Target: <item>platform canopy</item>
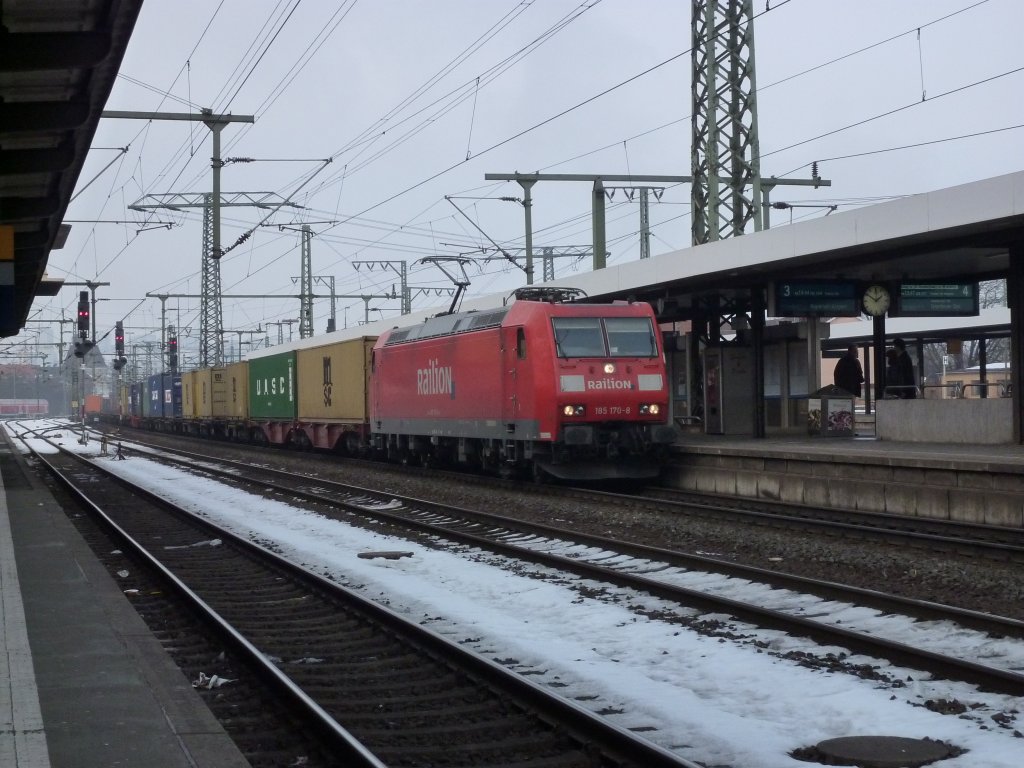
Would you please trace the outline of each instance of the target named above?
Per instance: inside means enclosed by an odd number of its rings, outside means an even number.
[[[24,325],[32,300],[41,293],[52,295],[60,287],[42,279],[51,249],[62,247],[68,231],[62,222],[142,5],[142,0],[33,0],[29,2],[4,2],[0,19],[0,235],[0,337],[15,335]]]
[[[554,281],[553,285],[569,285],[583,289],[593,299],[633,297],[654,304],[670,302],[684,315],[687,307],[703,294],[726,297],[781,279],[820,278],[891,282],[946,279],[983,280],[1004,277],[1009,269],[1009,246],[1024,241],[1024,171],[921,194],[729,239],[721,240]]]

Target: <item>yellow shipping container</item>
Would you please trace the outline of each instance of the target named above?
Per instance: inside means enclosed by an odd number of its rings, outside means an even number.
[[[362,337],[313,348],[297,350],[298,416],[299,421],[354,424],[364,423],[368,417],[369,378],[371,351],[377,337]]]
[[[225,384],[225,417],[231,419],[248,419],[248,403],[249,397],[248,374],[248,365],[247,361],[243,361],[229,365],[223,369]]]
[[[182,389],[182,415],[184,419],[188,420],[197,418],[196,399],[196,378],[198,371],[182,373],[181,377]]]
[[[228,384],[225,368],[212,368],[195,371],[195,377],[196,417],[202,419],[222,419],[228,414],[227,400]]]
[[[127,419],[130,414],[130,388],[128,384],[124,383],[119,385],[118,392],[118,413],[122,420]]]

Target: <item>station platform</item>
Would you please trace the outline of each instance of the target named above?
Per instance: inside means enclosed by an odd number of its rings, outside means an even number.
[[[673,458],[664,478],[667,484],[681,489],[725,494],[834,508],[917,516],[1012,527],[1024,527],[1024,446],[1009,444],[949,444],[880,440],[863,433],[848,437],[811,436],[805,433],[770,435],[764,439],[734,435],[706,435],[698,431],[686,431],[673,446]]]
[[[0,428],[0,708],[0,766],[7,768],[225,768],[243,768],[249,764],[85,543],[54,498],[39,481]]]

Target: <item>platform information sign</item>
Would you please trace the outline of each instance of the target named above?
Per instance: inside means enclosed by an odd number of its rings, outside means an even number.
[[[895,314],[906,316],[977,316],[979,312],[979,290],[977,282],[959,281],[948,281],[931,283],[901,283],[898,288]]]
[[[777,317],[829,316],[855,317],[860,315],[858,286],[854,281],[834,280],[793,280],[776,282],[773,294],[774,307],[769,309],[771,315]]]

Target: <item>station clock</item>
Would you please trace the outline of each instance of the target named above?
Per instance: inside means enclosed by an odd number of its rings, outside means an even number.
[[[885,315],[890,306],[891,300],[890,292],[885,286],[877,284],[872,284],[867,287],[864,292],[862,298],[862,307],[867,314],[874,317]]]

